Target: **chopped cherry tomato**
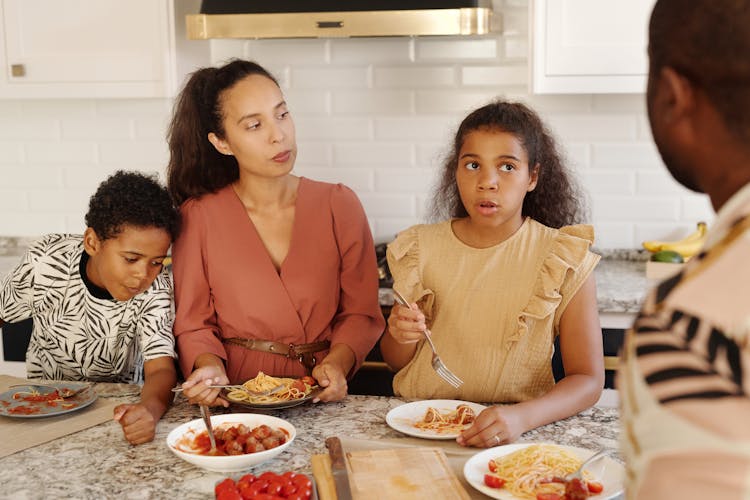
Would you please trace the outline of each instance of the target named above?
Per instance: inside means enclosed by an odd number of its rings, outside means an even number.
[[[588,491],[593,494],[598,494],[602,492],[604,488],[602,483],[594,481],[588,481],[587,484]]]
[[[298,489],[312,489],[312,483],[308,477],[302,474],[299,474],[291,481],[296,485]]]
[[[301,379],[301,381],[310,386],[313,386],[317,384],[317,382],[313,377],[309,376],[303,376]]]
[[[297,475],[298,474],[292,471],[287,471],[282,474],[282,477],[289,479],[290,481],[294,479]]]
[[[496,472],[498,468],[496,463],[494,460],[490,460],[488,464],[488,467],[491,472]]]
[[[501,488],[505,485],[505,480],[495,475],[491,474],[484,474],[484,484],[492,488]]]
[[[239,492],[235,489],[224,489],[219,492],[216,497],[217,500],[243,500]]]
[[[237,490],[236,485],[233,479],[229,478],[226,478],[215,486],[215,495],[218,496],[222,491],[229,490]]]

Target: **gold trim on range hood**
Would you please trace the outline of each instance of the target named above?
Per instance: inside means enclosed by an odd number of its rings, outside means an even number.
[[[198,14],[186,16],[188,38],[195,40],[219,38],[303,38],[450,35],[478,35],[491,33],[492,10],[484,7],[424,10],[393,10],[371,11],[237,14]]]

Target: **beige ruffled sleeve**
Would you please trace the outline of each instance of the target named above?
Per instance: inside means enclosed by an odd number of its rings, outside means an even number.
[[[600,259],[599,255],[592,253],[589,249],[594,240],[593,226],[587,225],[575,225],[559,228],[551,244],[550,250],[543,262],[530,299],[527,305],[518,317],[518,330],[508,339],[511,343],[517,341],[528,333],[531,324],[542,321],[554,314],[553,328],[556,336],[558,332],[560,318],[569,302],[592,272]]]
[[[402,231],[393,242],[388,245],[386,254],[390,271],[394,281],[394,289],[398,290],[405,298],[418,304],[429,325],[431,320],[434,301],[434,291],[422,287],[419,237],[419,230],[421,226],[417,225]]]

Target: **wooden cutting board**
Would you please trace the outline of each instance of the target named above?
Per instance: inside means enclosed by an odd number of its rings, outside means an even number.
[[[390,498],[422,500],[432,498],[470,499],[469,496],[452,471],[442,450],[436,448],[419,447],[354,451],[345,453],[353,499],[358,500],[380,500]],[[313,455],[312,460],[312,468],[318,490],[319,500],[337,500],[335,489],[330,467],[330,458],[326,455]]]

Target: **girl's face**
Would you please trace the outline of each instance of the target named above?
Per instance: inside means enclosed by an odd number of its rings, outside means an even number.
[[[538,175],[538,167],[529,168],[528,155],[520,140],[513,134],[504,131],[479,129],[470,132],[465,135],[463,144],[459,151],[456,180],[461,200],[469,215],[471,223],[486,227],[512,227],[514,231],[522,222],[521,210],[526,193],[532,191],[536,186]]]
[[[293,168],[297,153],[294,124],[281,91],[273,81],[263,75],[249,75],[223,92],[220,97],[223,119],[224,137],[220,138],[214,133],[209,133],[209,140],[220,153],[235,156],[240,168],[240,175],[253,175],[265,177],[276,177],[288,174]]]
[[[91,228],[87,228],[84,234],[84,248],[90,257],[87,263],[86,272],[88,278],[94,285],[107,290],[117,301],[126,301],[147,290],[161,271],[171,243],[171,238],[168,232],[162,228],[125,225],[116,236],[102,241]]]

